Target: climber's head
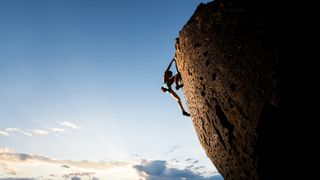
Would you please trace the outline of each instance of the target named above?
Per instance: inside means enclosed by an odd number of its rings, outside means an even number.
[[[165,71],[163,78],[163,82],[165,82],[169,81],[169,80],[172,76],[173,75],[172,71]]]
[[[164,77],[167,78],[173,77],[171,76],[173,75],[172,71],[165,71]]]

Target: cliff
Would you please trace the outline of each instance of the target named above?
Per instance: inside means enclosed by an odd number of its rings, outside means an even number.
[[[272,142],[273,127],[279,119],[280,92],[279,87],[279,57],[277,37],[275,2],[269,1],[247,0],[243,1],[229,0],[216,0],[206,4],[200,4],[190,19],[180,32],[175,44],[175,58],[184,83],[183,93],[199,140],[207,155],[224,178],[228,180],[237,179],[273,179],[272,165],[276,163],[273,157],[274,149]]]

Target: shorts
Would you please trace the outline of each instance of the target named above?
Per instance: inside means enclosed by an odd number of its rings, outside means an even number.
[[[171,94],[172,88],[171,90],[171,85],[168,85],[168,83],[164,83],[163,87],[162,85],[163,89],[165,89],[165,93],[170,94]]]

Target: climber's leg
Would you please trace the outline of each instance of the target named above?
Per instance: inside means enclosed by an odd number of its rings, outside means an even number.
[[[185,111],[181,102],[181,100],[179,96],[173,91],[171,91],[170,94],[178,103],[179,107],[181,110],[181,111]]]
[[[181,100],[179,96],[173,91],[171,89],[170,95],[174,98],[175,98],[178,103],[179,107],[181,110],[183,114],[183,115],[190,116],[190,114],[185,111],[181,102]]]
[[[177,90],[182,87],[183,87],[183,84],[181,82],[181,75],[182,74],[178,73],[174,76],[174,80],[176,87],[175,85],[176,90]]]

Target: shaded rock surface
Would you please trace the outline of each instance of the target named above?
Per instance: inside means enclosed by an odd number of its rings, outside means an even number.
[[[255,179],[274,179],[272,166],[275,162],[273,154],[275,150],[273,143],[273,126],[279,119],[280,93],[279,86],[279,58],[277,37],[275,2],[269,1],[247,0],[243,1],[229,0],[217,0],[204,4],[200,4],[190,19],[180,32],[175,44],[176,51],[175,56],[179,70],[182,76],[184,85],[183,92],[199,140],[207,155],[225,179],[242,179],[246,180]]]

